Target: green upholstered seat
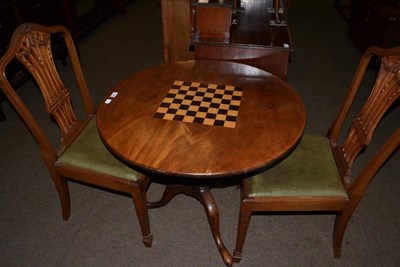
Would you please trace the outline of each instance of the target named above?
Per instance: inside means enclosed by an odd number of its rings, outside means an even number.
[[[269,170],[253,177],[249,178],[248,182],[249,186],[249,197],[277,197],[281,196],[288,197],[306,197],[325,196],[346,197],[347,194],[338,172],[335,161],[332,154],[328,139],[322,136],[308,135],[304,135],[301,142],[291,155]]]
[[[121,162],[110,153],[105,146],[99,136],[96,124],[96,120],[94,117],[78,137],[59,158],[56,164],[60,164],[74,166],[92,171],[111,175],[136,182],[139,180],[139,173],[125,165],[125,164]]]

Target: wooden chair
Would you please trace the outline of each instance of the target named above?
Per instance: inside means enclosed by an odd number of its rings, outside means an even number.
[[[239,262],[251,216],[253,212],[262,211],[272,212],[319,211],[336,212],[334,231],[333,249],[335,257],[340,257],[342,240],[348,222],[374,176],[384,163],[399,146],[400,142],[400,128],[398,128],[363,168],[357,177],[351,177],[353,164],[359,155],[370,142],[376,128],[384,114],[400,95],[400,47],[386,50],[376,47],[370,47],[363,56],[343,103],[339,113],[330,128],[326,137],[305,134],[295,151],[280,163],[264,173],[242,180],[242,194],[236,244],[234,251],[234,261]],[[371,58],[375,55],[379,56],[381,66],[372,90],[362,109],[351,122],[350,131],[345,130],[343,126]]]
[[[52,178],[58,193],[62,208],[63,219],[67,220],[70,215],[70,199],[67,178],[85,183],[129,194],[132,196],[143,237],[143,243],[150,248],[152,244],[152,237],[150,230],[146,196],[146,191],[150,181],[148,177],[142,175],[120,162],[106,149],[99,136],[96,124],[96,109],[88,89],[70,33],[62,26],[47,27],[35,24],[27,23],[18,27],[12,37],[8,50],[0,60],[0,86],[9,101],[18,113],[32,134],[38,144],[44,161]],[[14,90],[5,74],[5,69],[12,59],[17,59],[26,67],[39,87],[44,99],[45,106],[48,112],[59,127],[61,134],[61,138],[58,149],[51,144],[50,139],[33,115]],[[53,58],[50,43],[51,34],[62,34],[66,44],[74,73],[85,110],[84,118],[79,119],[73,109],[69,92],[61,80],[56,68]]]

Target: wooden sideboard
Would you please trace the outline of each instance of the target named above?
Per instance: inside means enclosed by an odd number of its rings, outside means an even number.
[[[288,10],[288,1],[260,0],[249,0],[245,1],[231,0],[161,0],[162,6],[165,61],[166,63],[192,59],[212,59],[234,61],[250,65],[267,71],[285,80],[290,53],[294,50],[286,18]],[[280,19],[282,24],[274,24],[275,14],[273,9],[279,1]]]

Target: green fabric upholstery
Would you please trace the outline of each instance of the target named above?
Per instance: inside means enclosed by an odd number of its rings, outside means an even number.
[[[332,154],[328,139],[326,137],[309,135],[304,136],[295,151],[280,163],[269,170],[265,172],[248,179],[249,187],[249,197],[277,197],[281,196],[288,197],[306,197],[325,196],[346,197],[347,194],[337,169],[335,161]]]
[[[59,158],[56,164],[70,165],[96,172],[108,174],[121,178],[133,181],[138,181],[140,174],[121,162],[110,153],[105,146],[99,136],[96,124],[96,120],[94,117],[78,137]]]

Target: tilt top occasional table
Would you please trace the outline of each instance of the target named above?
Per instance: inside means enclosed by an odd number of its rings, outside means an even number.
[[[306,124],[306,111],[302,100],[289,84],[267,72],[244,64],[224,61],[198,60],[167,64],[145,69],[127,78],[109,91],[99,107],[97,118],[97,126],[102,140],[114,155],[136,170],[147,175],[168,182],[163,197],[159,202],[148,203],[149,209],[164,206],[178,193],[189,195],[199,200],[204,207],[216,245],[226,265],[231,267],[233,260],[221,238],[219,227],[219,211],[210,190],[210,182],[214,180],[229,180],[246,178],[268,169],[289,154],[300,140]]]

